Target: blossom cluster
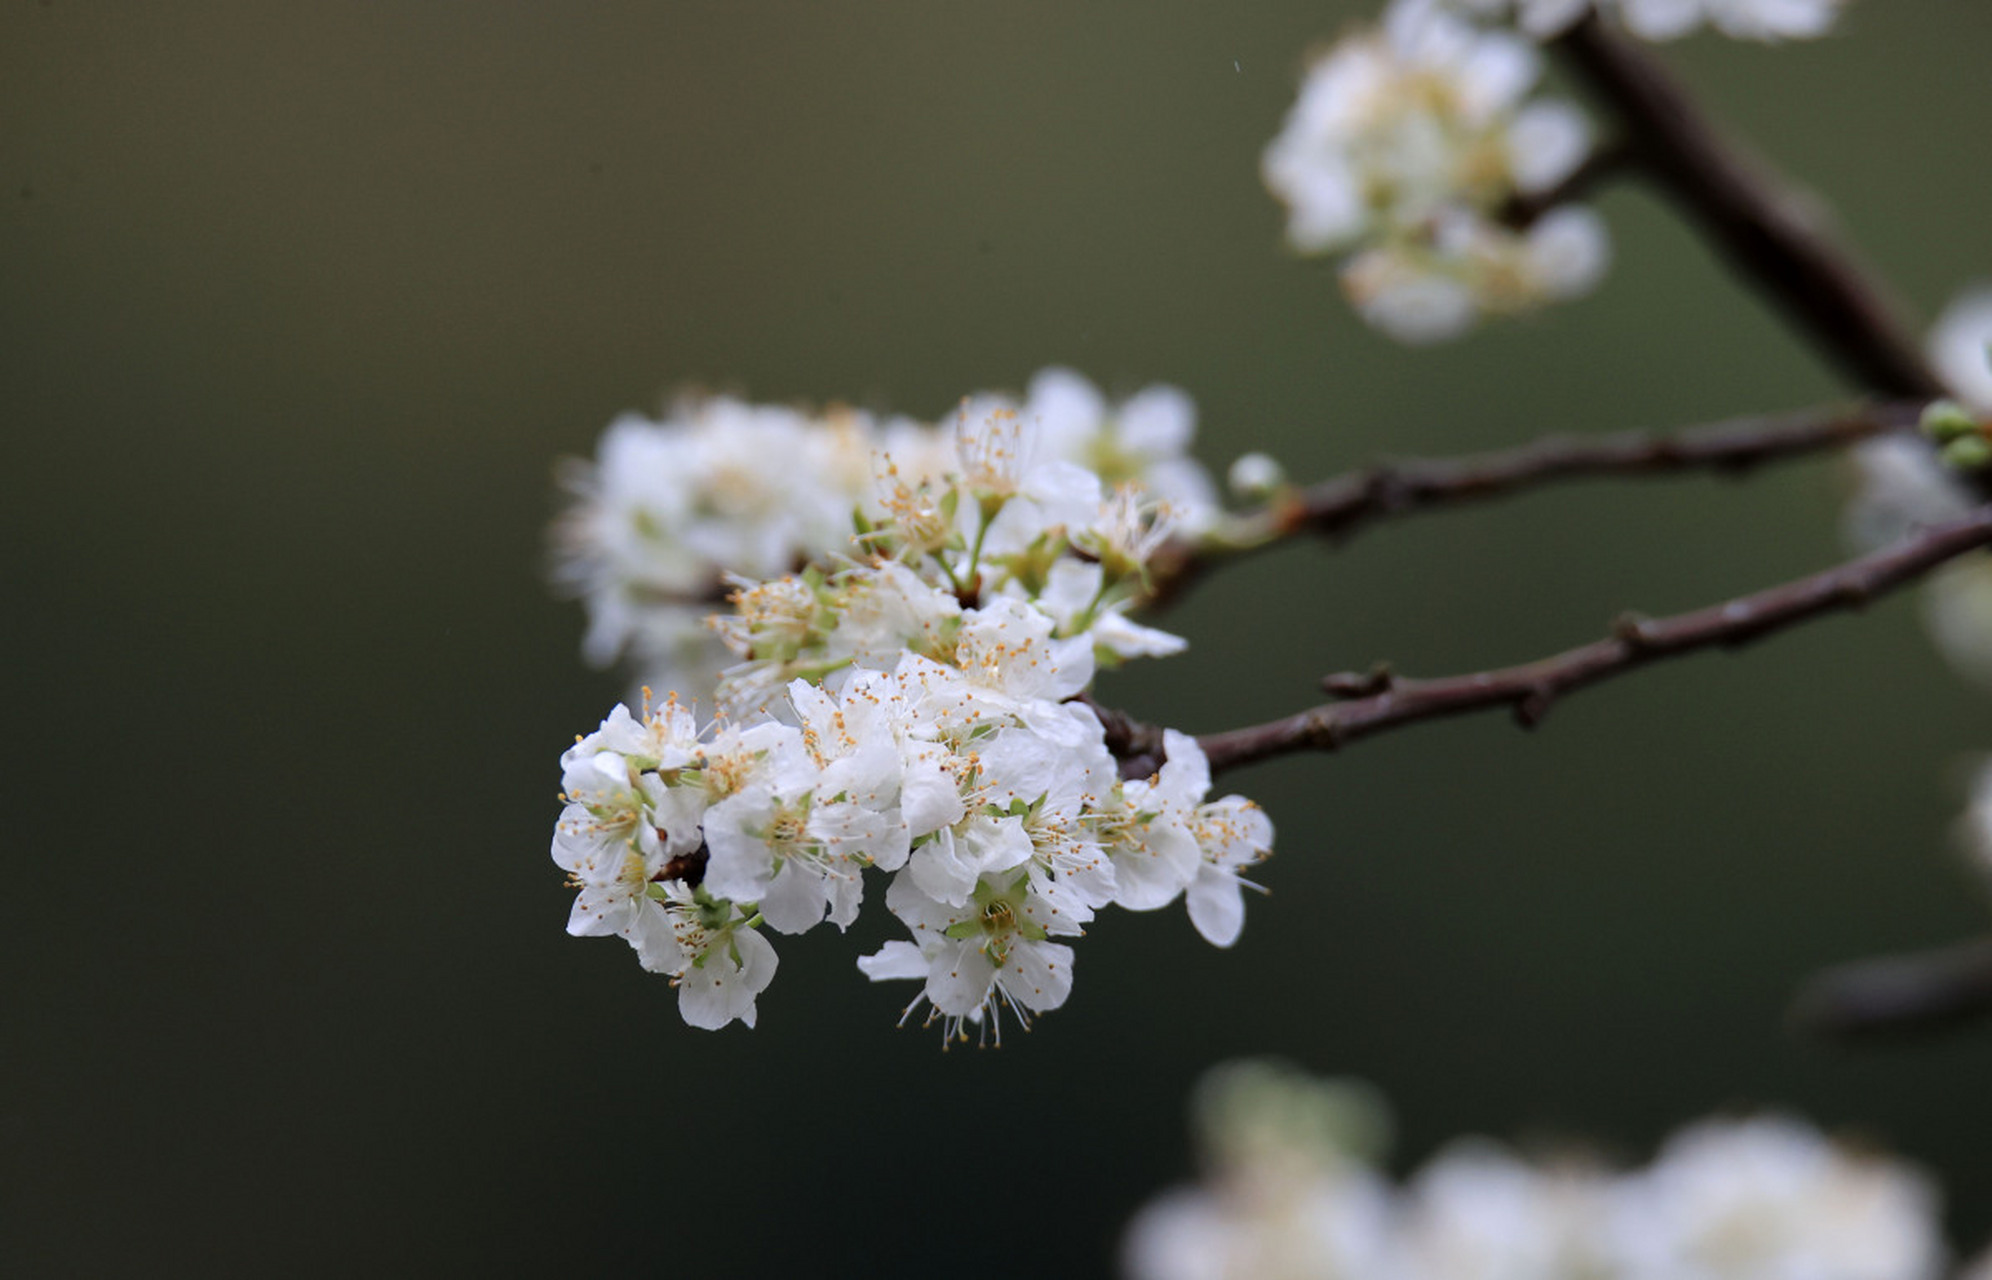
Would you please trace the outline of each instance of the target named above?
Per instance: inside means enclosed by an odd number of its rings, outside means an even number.
[[[1201,1183],[1164,1193],[1138,1214],[1125,1238],[1124,1265],[1130,1280],[1286,1280],[1784,1280],[1935,1280],[1945,1262],[1935,1189],[1919,1171],[1901,1162],[1834,1143],[1802,1120],[1780,1115],[1704,1120],[1676,1133],[1645,1168],[1620,1172],[1582,1156],[1530,1160],[1492,1141],[1463,1139],[1444,1148],[1402,1186],[1393,1185],[1374,1165],[1382,1125],[1367,1092],[1250,1062],[1213,1071],[1201,1091],[1199,1115],[1207,1172]]]
[[[1542,196],[1572,174],[1590,152],[1590,130],[1584,115],[1568,102],[1527,97],[1542,73],[1540,53],[1514,32],[1486,29],[1435,0],[1393,0],[1378,26],[1350,34],[1314,61],[1282,129],[1263,156],[1262,171],[1269,188],[1288,205],[1287,239],[1302,253],[1351,251],[1340,267],[1343,286],[1364,318],[1400,341],[1423,343],[1459,336],[1483,315],[1516,313],[1587,292],[1601,275],[1610,252],[1602,221],[1589,209],[1565,203],[1522,225],[1508,211],[1517,197]]]
[[[731,575],[760,581],[847,549],[854,510],[879,518],[882,497],[938,479],[954,461],[948,427],[839,407],[821,413],[721,397],[686,399],[658,421],[631,413],[605,430],[593,461],[572,463],[564,479],[574,498],[555,526],[556,582],[584,601],[589,619],[583,654],[598,666],[628,657],[649,684],[704,699],[730,659],[707,623]],[[1192,534],[1214,522],[1219,510],[1215,486],[1188,449],[1195,433],[1195,406],[1174,387],[1152,386],[1116,403],[1069,369],[1049,368],[1036,375],[1021,403],[989,393],[970,397],[961,411],[977,419],[1006,408],[1032,424],[1044,457],[1086,467],[1108,485],[1131,482],[1170,506],[1177,529]],[[889,457],[892,474],[882,486],[873,462]]]
[[[1314,60],[1280,132],[1264,153],[1261,168],[1267,185],[1288,207],[1287,238],[1302,253],[1347,253],[1339,268],[1342,286],[1363,319],[1401,342],[1423,344],[1458,337],[1485,316],[1520,314],[1588,293],[1602,276],[1610,258],[1609,236],[1595,211],[1558,196],[1592,151],[1588,119],[1567,101],[1529,97],[1542,72],[1536,42],[1558,34],[1593,9],[1648,40],[1674,39],[1705,24],[1734,37],[1768,41],[1815,37],[1831,28],[1843,0],[1390,0],[1377,24],[1349,34]]]
[[[1729,37],[1769,42],[1820,37],[1830,30],[1845,0],[1454,0],[1458,7],[1485,17],[1511,17],[1522,30],[1539,39],[1556,35],[1591,10],[1613,19],[1641,38],[1660,42],[1685,36],[1706,25]]]
[[[1210,771],[1195,738],[1169,730],[1159,770],[1125,780],[1083,695],[1100,663],[1180,651],[1182,639],[1129,620],[1153,555],[1186,518],[1132,479],[1110,486],[1056,435],[1058,416],[987,397],[966,401],[953,424],[945,468],[909,467],[882,453],[869,499],[848,517],[843,551],[756,581],[734,572],[733,611],[714,623],[738,660],[718,681],[716,717],[703,725],[677,696],[634,713],[622,705],[562,757],[565,807],[552,853],[577,890],[569,932],[625,937],[645,968],[673,978],[686,1021],[707,1028],[753,1019],[778,961],[763,931],[793,934],[858,918],[869,872],[889,877],[884,903],[910,935],[858,961],[871,979],[912,979],[949,1039],[994,1032],[1004,1007],[1023,1022],[1064,1002],[1073,983],[1072,939],[1104,907],[1153,910],[1185,898],[1193,925],[1214,945],[1230,946],[1242,928],[1241,873],[1269,854],[1273,829],[1263,812],[1239,795],[1210,800]],[[1097,400],[1066,407],[1097,449],[1110,444],[1126,466],[1200,503],[1208,486],[1181,466],[1180,438],[1140,427],[1144,412],[1184,425],[1188,409],[1169,392],[1170,402],[1120,405],[1115,436],[1097,430]],[[1091,390],[1066,374],[1033,385],[1039,407]]]

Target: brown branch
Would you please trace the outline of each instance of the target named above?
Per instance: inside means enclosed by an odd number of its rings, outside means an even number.
[[[1789,1019],[1802,1032],[1835,1039],[1849,1040],[1927,1033],[1992,1014],[1992,937],[1933,951],[1863,960],[1827,969],[1806,983],[1794,1001]]]
[[[1553,42],[1591,92],[1618,116],[1623,136],[1638,163],[1681,205],[1734,268],[1777,303],[1787,319],[1809,335],[1859,386],[1882,395],[1928,399],[1942,394],[1942,387],[1876,282],[1827,233],[1804,200],[1743,159],[1701,114],[1694,102],[1655,58],[1590,15]]]
[[[1765,462],[1834,448],[1917,423],[1921,401],[1880,403],[1851,409],[1817,409],[1743,418],[1672,432],[1632,431],[1596,436],[1552,436],[1514,448],[1456,458],[1410,459],[1383,463],[1314,484],[1262,510],[1242,516],[1213,542],[1178,541],[1161,548],[1151,562],[1150,603],[1171,601],[1217,562],[1262,549],[1299,533],[1344,537],[1372,521],[1452,504],[1494,498],[1551,481],[1592,476],[1655,476],[1702,470],[1739,474]]]
[[[1634,156],[1633,149],[1622,141],[1615,141],[1592,149],[1582,162],[1559,182],[1546,190],[1529,193],[1515,193],[1496,212],[1497,219],[1511,228],[1524,229],[1531,227],[1552,209],[1594,194],[1606,182],[1622,175],[1631,167]]]
[[[1269,723],[1205,735],[1198,739],[1214,772],[1301,750],[1326,750],[1403,725],[1500,706],[1510,706],[1525,728],[1537,724],[1561,695],[1662,659],[1712,647],[1732,648],[1832,611],[1853,609],[1959,555],[1992,542],[1992,504],[1956,520],[1927,529],[1891,547],[1806,577],[1717,605],[1663,619],[1622,618],[1610,637],[1534,662],[1472,674],[1429,680],[1399,679],[1386,670],[1330,676],[1322,683],[1338,700]],[[1154,728],[1117,714],[1109,725],[1109,741],[1129,777],[1153,767]]]

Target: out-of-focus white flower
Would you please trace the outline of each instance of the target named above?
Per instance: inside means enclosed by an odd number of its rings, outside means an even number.
[[[1131,1222],[1122,1255],[1129,1280],[1198,1280],[1269,1275],[1392,1280],[1934,1280],[1944,1261],[1935,1193],[1922,1174],[1898,1162],[1837,1147],[1803,1122],[1781,1118],[1699,1123],[1676,1134],[1651,1167],[1623,1175],[1584,1160],[1528,1161],[1484,1139],[1456,1142],[1443,1149],[1399,1192],[1378,1178],[1366,1164],[1380,1145],[1381,1113],[1363,1092],[1258,1062],[1216,1068],[1197,1089],[1203,1181],[1158,1196]]]
[[[1978,286],[1955,298],[1941,315],[1928,336],[1926,348],[1932,364],[1953,395],[1978,414],[1992,416],[1992,286]]]
[[[1867,441],[1852,452],[1856,483],[1842,520],[1846,539],[1863,552],[1886,546],[1922,528],[1963,517],[1981,501],[1966,481],[1943,464],[1928,439],[1904,433]],[[1992,690],[1992,559],[1978,555],[1956,559],[1925,578],[1921,611],[1934,644],[1954,670],[1976,684]],[[1992,289],[1977,289],[1956,299],[1935,324],[1925,346],[1932,364],[1966,411],[1992,418]]]
[[[1534,47],[1509,33],[1482,29],[1436,0],[1395,0],[1379,29],[1349,36],[1313,65],[1281,132],[1267,150],[1261,166],[1269,187],[1289,206],[1288,239],[1302,252],[1357,251],[1343,267],[1342,282],[1364,318],[1407,343],[1456,337],[1484,314],[1516,313],[1583,292],[1594,285],[1607,257],[1602,224],[1576,210],[1557,210],[1527,230],[1503,222],[1503,209],[1514,197],[1550,191],[1582,163],[1589,151],[1589,128],[1582,114],[1565,102],[1523,100],[1541,71]]]
[[[1707,23],[1730,37],[1768,42],[1820,37],[1830,30],[1845,0],[1453,0],[1455,7],[1485,18],[1512,17],[1521,30],[1538,39],[1557,35],[1589,9],[1616,20],[1634,34],[1648,40],[1663,41],[1684,37]]]
[[[1847,541],[1865,552],[1890,545],[1920,528],[1960,518],[1975,505],[1970,489],[1940,463],[1929,442],[1913,434],[1897,434],[1865,441],[1852,452],[1856,484],[1842,522]]]
[[[1832,26],[1845,0],[1704,0],[1708,20],[1723,33],[1736,38],[1770,41],[1815,38],[1824,35]]]
[[[1580,296],[1596,285],[1609,261],[1609,240],[1601,220],[1589,208],[1565,207],[1550,212],[1521,234],[1474,216],[1453,212],[1436,220],[1427,239],[1397,241],[1364,251],[1349,260],[1343,270],[1343,286],[1362,316],[1398,341],[1419,345],[1451,339],[1469,330],[1483,315],[1523,313],[1546,301]]]
[[[1703,1122],[1672,1137],[1651,1167],[1621,1186],[1611,1239],[1617,1270],[1629,1280],[1782,1280],[1800,1275],[1812,1280],[1929,1280],[1941,1270],[1945,1252],[1936,1227],[1936,1191],[1921,1173],[1899,1162],[1838,1147],[1807,1124],[1785,1117]]]
[[[1386,1123],[1368,1091],[1357,1086],[1318,1081],[1270,1063],[1234,1063],[1212,1070],[1198,1086],[1196,1120],[1205,1176],[1201,1184],[1165,1191],[1129,1224],[1121,1261],[1128,1280],[1372,1280],[1395,1275],[1395,1207],[1390,1187],[1366,1163]]]
[[[1400,1223],[1402,1280],[1592,1280],[1612,1274],[1604,1254],[1602,1226],[1611,1208],[1612,1180],[1601,1170],[1577,1162],[1538,1168],[1497,1145],[1483,1140],[1463,1140],[1449,1145],[1421,1170],[1409,1186]]]
[[[1954,831],[1957,846],[1971,868],[1988,886],[1992,886],[1992,756],[1978,760],[1972,772],[1967,807],[1955,824]]]

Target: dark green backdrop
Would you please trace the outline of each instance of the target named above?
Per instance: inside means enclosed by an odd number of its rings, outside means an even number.
[[[922,414],[1061,361],[1119,388],[1168,379],[1198,398],[1208,461],[1267,446],[1310,477],[1389,451],[1432,452],[1816,402],[1842,389],[1644,193],[1605,199],[1622,260],[1595,298],[1428,353],[1396,348],[1353,322],[1324,267],[1289,260],[1255,164],[1289,102],[1304,50],[1357,15],[1352,4],[101,4],[46,0],[0,10],[0,311],[9,812],[0,1147],[0,1250],[12,1275],[311,1273],[1087,1274],[1102,1271],[1128,1211],[1189,1166],[1181,1097],[1200,1069],[1229,1054],[1270,1053],[1375,1080],[1399,1107],[1405,1163],[1459,1132],[1588,1134],[1635,1158],[1675,1124],[1723,1105],[1777,1102],[1874,1135],[1940,1170],[1971,1245],[1992,1231],[1992,1034],[1886,1051],[1827,1052],[1780,1030],[1791,986],[1824,962],[1958,937],[1986,923],[1985,904],[1945,850],[1959,760],[1992,746],[1992,705],[1936,665],[1905,598],[1746,653],[1673,663],[1571,700],[1532,738],[1496,718],[1448,723],[1234,777],[1279,823],[1279,853],[1235,951],[1205,947],[1179,913],[1105,918],[1085,941],[1072,1002],[999,1052],[938,1054],[933,1035],[891,1028],[905,991],[867,987],[850,960],[873,936],[788,941],[757,1032],[695,1033],[619,944],[564,937],[567,894],[547,856],[560,747],[619,696],[618,679],[579,666],[580,615],[539,583],[553,459],[589,450],[603,422],[694,380],[770,398],[847,398]],[[1669,612],[1818,567],[1837,557],[1838,472],[1813,462],[1752,479],[1593,486],[1377,530],[1337,554],[1302,547],[1215,580],[1175,617],[1193,652],[1104,682],[1104,696],[1196,730],[1302,706],[1319,672],[1387,658],[1416,673],[1507,663],[1592,637],[1623,607]],[[1665,52],[1749,140],[1826,196],[1922,318],[1992,260],[1984,85],[1992,8],[1940,0],[1856,0],[1838,38],[1777,51],[1704,38]]]

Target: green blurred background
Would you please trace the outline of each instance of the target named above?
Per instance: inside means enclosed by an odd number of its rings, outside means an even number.
[[[938,415],[960,395],[1065,362],[1118,389],[1172,380],[1199,400],[1206,461],[1267,447],[1307,478],[1371,459],[1812,403],[1846,392],[1643,191],[1605,198],[1621,259],[1596,297],[1429,352],[1395,347],[1352,320],[1326,267],[1286,257],[1255,163],[1290,102],[1304,53],[1369,7],[1330,3],[114,5],[48,0],[0,9],[0,242],[11,882],[4,896],[0,1242],[9,1274],[414,1273],[1101,1274],[1131,1208],[1191,1167],[1182,1098],[1199,1070],[1231,1054],[1272,1054],[1377,1082],[1399,1108],[1403,1166],[1454,1134],[1586,1135],[1633,1159],[1676,1124],[1720,1106],[1778,1103],[1880,1139],[1942,1174],[1962,1245],[1992,1234],[1992,1033],[1863,1052],[1825,1050],[1781,1029],[1792,986],[1823,963],[1958,938],[1986,924],[1983,898],[1946,849],[1959,761],[1992,745],[1988,703],[1938,666],[1906,597],[1735,656],[1683,660],[1573,698],[1533,737],[1486,716],[1233,775],[1277,820],[1280,851],[1234,951],[1207,948],[1179,912],[1103,918],[1085,941],[1071,1003],[998,1051],[938,1053],[935,1035],[891,1026],[909,991],[865,985],[851,962],[886,926],[788,940],[757,1031],[693,1032],[620,944],[566,938],[567,891],[547,857],[560,748],[620,696],[620,679],[579,664],[580,613],[541,584],[553,460],[587,452],[607,419],[689,384]],[[1103,697],[1198,731],[1305,705],[1320,673],[1385,658],[1424,674],[1510,662],[1592,638],[1618,610],[1675,611],[1833,561],[1842,475],[1815,461],[1747,480],[1596,484],[1378,529],[1337,553],[1301,546],[1215,579],[1172,618],[1192,653],[1107,678]],[[1922,319],[1992,260],[1984,85],[1992,7],[1941,0],[1857,0],[1835,39],[1776,51],[1704,38],[1663,51],[1739,133],[1825,196]]]

